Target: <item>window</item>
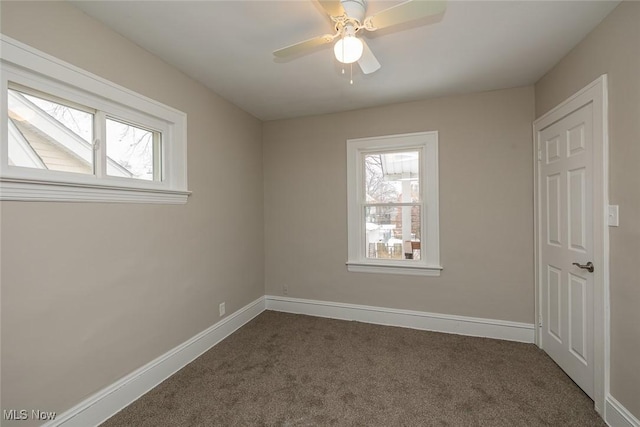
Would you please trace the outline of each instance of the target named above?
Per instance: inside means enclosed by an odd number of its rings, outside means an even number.
[[[146,129],[114,119],[106,118],[106,152],[108,161],[107,166],[107,175],[114,176],[119,176],[123,173],[132,178],[153,181],[160,181],[160,146],[161,132]]]
[[[348,184],[348,270],[356,272],[372,272],[436,276],[440,274],[438,218],[438,155],[437,151],[438,137],[437,132],[419,133],[347,140]]]
[[[6,37],[2,35],[1,64],[2,76],[0,80],[2,91],[1,116],[0,200],[56,201],[101,201],[147,203],[185,203],[188,196],[186,174],[186,114],[121,87]]]

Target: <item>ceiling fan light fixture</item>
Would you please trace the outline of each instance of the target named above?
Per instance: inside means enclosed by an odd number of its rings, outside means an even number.
[[[337,60],[342,63],[349,64],[357,61],[361,58],[364,49],[363,42],[358,38],[352,35],[346,35],[337,41],[334,47],[334,53]]]

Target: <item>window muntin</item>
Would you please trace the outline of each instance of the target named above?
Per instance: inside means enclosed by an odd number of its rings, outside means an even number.
[[[421,275],[438,275],[441,269],[439,257],[437,143],[437,131],[419,133],[347,140],[348,204],[348,259],[347,264],[349,271]]]

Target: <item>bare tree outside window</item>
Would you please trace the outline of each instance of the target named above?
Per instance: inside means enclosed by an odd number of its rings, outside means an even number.
[[[8,122],[8,164],[14,166],[63,172],[89,174],[93,173],[93,152],[91,144],[94,117],[91,113],[79,110],[57,102],[24,93],[10,88],[7,92]]]
[[[107,166],[107,175],[126,176],[146,180],[154,180],[154,132],[120,121],[107,118],[106,123],[107,155],[109,159]],[[27,94],[21,94],[38,108],[46,113],[57,122],[77,135],[89,144],[93,143],[93,115],[69,106]],[[117,170],[117,164],[127,171]],[[111,162],[117,162],[116,166]]]
[[[107,119],[107,155],[132,174],[134,178],[146,180],[154,180],[154,132],[111,119]]]
[[[371,258],[388,258],[401,259],[405,257],[404,242],[419,241],[421,236],[420,229],[421,219],[419,205],[419,170],[418,165],[419,153],[415,152],[406,152],[371,153],[364,156],[365,217],[367,256]]]
[[[93,131],[92,119],[87,120],[87,117],[93,118],[89,113],[72,108],[68,106],[53,102],[26,94],[21,94],[60,123],[86,141],[91,142]]]
[[[382,155],[380,154],[365,155],[365,191],[368,201],[381,203],[398,200],[399,193],[396,187],[391,183],[385,179],[382,164]]]

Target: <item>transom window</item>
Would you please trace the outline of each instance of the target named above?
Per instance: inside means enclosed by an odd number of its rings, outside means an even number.
[[[160,166],[160,150],[161,132],[144,128],[115,119],[106,118],[106,136],[107,174],[113,176],[121,176],[122,170],[132,178],[153,181],[161,181]],[[111,159],[115,164],[110,164]]]
[[[185,203],[188,195],[186,176],[186,118],[185,114],[116,85],[2,35],[1,63],[3,72],[0,81],[2,92],[1,117],[0,200],[56,201],[104,201],[150,203]]]
[[[106,174],[110,176],[155,181],[161,181],[160,166],[160,151],[161,131],[148,129],[109,117],[103,112],[98,115],[96,110],[77,105],[71,106],[71,102],[41,93],[34,95],[35,91],[9,83],[8,95],[8,164],[14,166],[55,171],[98,175],[100,170],[106,170]],[[106,164],[101,168],[96,168],[96,159],[101,160],[100,136],[94,132],[94,124],[95,120],[103,120],[97,128],[106,130]]]
[[[84,108],[72,107],[60,100],[53,101],[51,96],[40,94],[36,96],[25,88],[19,88],[10,84],[8,92],[8,163],[12,166],[66,172],[94,174],[93,141],[93,126],[95,111]]]
[[[439,264],[437,174],[437,132],[425,132],[421,133],[349,140],[347,144],[348,174],[349,259],[347,263],[349,271],[429,275],[439,275],[441,268]]]

